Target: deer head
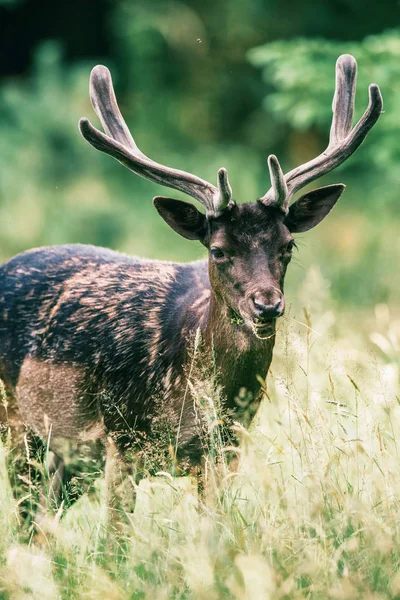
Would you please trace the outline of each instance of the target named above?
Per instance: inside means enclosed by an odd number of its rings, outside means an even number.
[[[238,204],[234,201],[226,169],[219,169],[215,186],[194,175],[158,164],[142,153],[137,146],[118,108],[109,71],[105,66],[96,66],[91,73],[90,94],[92,104],[103,125],[105,134],[96,129],[87,119],[81,119],[79,125],[82,135],[95,148],[112,156],[135,173],[152,181],[186,193],[204,205],[207,214],[202,213],[192,204],[165,197],[156,197],[153,202],[158,212],[170,227],[185,238],[199,241],[209,250],[209,274],[214,294],[235,315],[239,316],[247,327],[259,337],[268,332],[273,320],[283,314],[285,305],[283,292],[284,278],[295,245],[293,234],[309,230],[325,218],[344,191],[344,184],[332,185],[309,191],[290,205],[291,197],[303,187],[341,164],[357,149],[382,113],[382,100],[379,87],[373,84],[369,86],[369,105],[361,119],[352,128],[357,67],[355,59],[349,55],[341,55],[336,63],[336,87],[332,105],[333,115],[329,144],[324,152],[312,160],[284,174],[276,157],[272,155],[267,158],[272,187],[254,203]]]

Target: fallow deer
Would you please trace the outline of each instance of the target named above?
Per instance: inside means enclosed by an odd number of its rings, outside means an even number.
[[[267,158],[272,186],[258,201],[239,204],[234,200],[226,169],[219,169],[216,186],[192,174],[164,166],[147,157],[137,146],[119,110],[108,68],[98,65],[91,71],[90,98],[106,133],[99,132],[85,117],[78,124],[83,137],[95,148],[111,156],[138,175],[191,196],[205,207],[205,215],[190,203],[159,196],[152,201],[159,214],[172,229],[185,238],[199,241],[208,252],[208,260],[185,264],[139,259],[90,245],[66,245],[28,250],[0,266],[0,374],[11,401],[15,402],[23,421],[41,436],[46,436],[51,425],[51,441],[63,438],[76,440],[113,435],[122,451],[129,442],[129,431],[151,432],[159,407],[156,399],[162,397],[164,406],[168,405],[180,452],[197,462],[201,453],[194,405],[187,391],[187,367],[193,335],[200,330],[205,353],[212,351],[227,410],[236,411],[235,397],[242,387],[256,398],[260,391],[260,379],[268,372],[274,347],[276,319],[285,313],[284,278],[295,244],[293,235],[311,229],[326,217],[345,189],[338,183],[310,191],[290,205],[291,197],[306,185],[341,164],[357,149],[382,113],[382,98],[377,84],[369,87],[369,106],[357,124],[352,128],[357,66],[354,57],[345,54],[337,60],[332,123],[328,148],[317,157],[285,174],[274,154]]]

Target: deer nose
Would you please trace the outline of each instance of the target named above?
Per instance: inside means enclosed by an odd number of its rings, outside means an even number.
[[[259,300],[253,299],[253,303],[256,315],[259,318],[267,319],[272,318],[276,318],[282,315],[284,311],[284,304],[281,297],[275,304],[265,304]]]

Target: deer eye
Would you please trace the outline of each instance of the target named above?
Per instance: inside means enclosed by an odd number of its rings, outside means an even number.
[[[225,255],[223,251],[219,248],[211,248],[211,252],[210,250],[211,256],[215,259],[221,259],[225,257]]]
[[[291,241],[287,244],[286,249],[288,252],[292,252],[293,248],[296,247],[297,247],[295,241],[293,240],[289,240]]]

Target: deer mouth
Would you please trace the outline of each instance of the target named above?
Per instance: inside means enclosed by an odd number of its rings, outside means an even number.
[[[274,335],[275,331],[275,324],[276,318],[271,318],[251,317],[248,315],[243,315],[232,310],[231,313],[231,322],[237,326],[246,325],[258,339],[268,339]]]
[[[267,318],[255,317],[252,320],[252,322],[255,326],[260,327],[270,324],[274,321],[275,321],[275,318],[270,318],[272,317]]]
[[[269,319],[269,322],[255,323],[253,320],[251,323],[251,328],[254,335],[260,340],[268,340],[275,336],[275,319]]]
[[[276,318],[264,318],[254,317],[251,322],[252,326],[252,329],[258,333],[263,333],[269,331],[273,328],[275,324]]]

